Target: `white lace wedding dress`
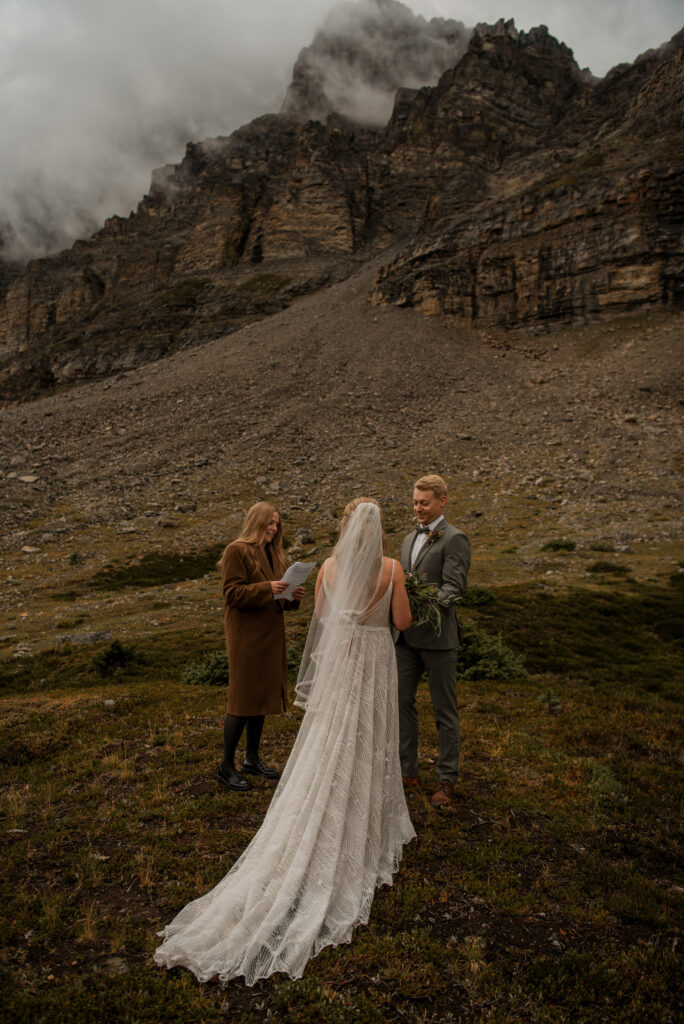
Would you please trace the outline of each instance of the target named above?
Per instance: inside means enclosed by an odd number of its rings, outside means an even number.
[[[309,661],[312,684],[304,683],[299,700],[307,709],[291,753],[261,828],[226,876],[209,893],[186,906],[163,931],[164,941],[155,954],[156,964],[170,968],[182,964],[202,981],[243,976],[248,985],[277,971],[300,978],[309,959],[326,946],[351,941],[353,927],[368,920],[376,886],[390,883],[401,859],[403,845],[415,836],[404,797],[399,760],[396,660],[389,625],[392,579],[379,600],[376,591],[360,613],[338,608],[332,630],[324,612],[320,615],[326,640],[316,639]],[[324,581],[323,602],[331,596]]]

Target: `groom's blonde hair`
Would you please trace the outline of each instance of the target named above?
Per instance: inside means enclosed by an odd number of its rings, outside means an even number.
[[[425,491],[431,491],[435,497],[440,498],[447,495],[447,487],[446,483],[442,477],[436,474],[428,474],[418,479],[414,485],[414,489]]]

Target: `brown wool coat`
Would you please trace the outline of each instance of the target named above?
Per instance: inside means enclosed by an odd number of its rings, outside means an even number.
[[[222,567],[225,633],[229,668],[227,713],[239,716],[253,716],[279,713],[287,708],[287,663],[283,604],[287,608],[297,607],[297,603],[274,599],[270,582],[279,578],[273,571],[265,553],[260,547],[236,541],[228,546]]]

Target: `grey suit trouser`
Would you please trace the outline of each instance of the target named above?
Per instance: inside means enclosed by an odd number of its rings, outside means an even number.
[[[419,682],[423,672],[427,671],[431,697],[438,733],[438,747],[439,753],[437,767],[438,779],[456,783],[458,779],[460,752],[460,722],[456,691],[456,676],[458,649],[435,650],[419,649],[400,641],[395,645],[398,673],[398,694],[400,729],[400,756],[402,775],[408,777],[418,777],[418,715],[416,705],[416,695]]]

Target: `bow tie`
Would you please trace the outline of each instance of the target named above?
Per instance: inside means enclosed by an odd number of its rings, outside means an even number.
[[[431,532],[429,527],[418,524],[416,527],[416,533],[419,534],[426,533],[426,534]]]

